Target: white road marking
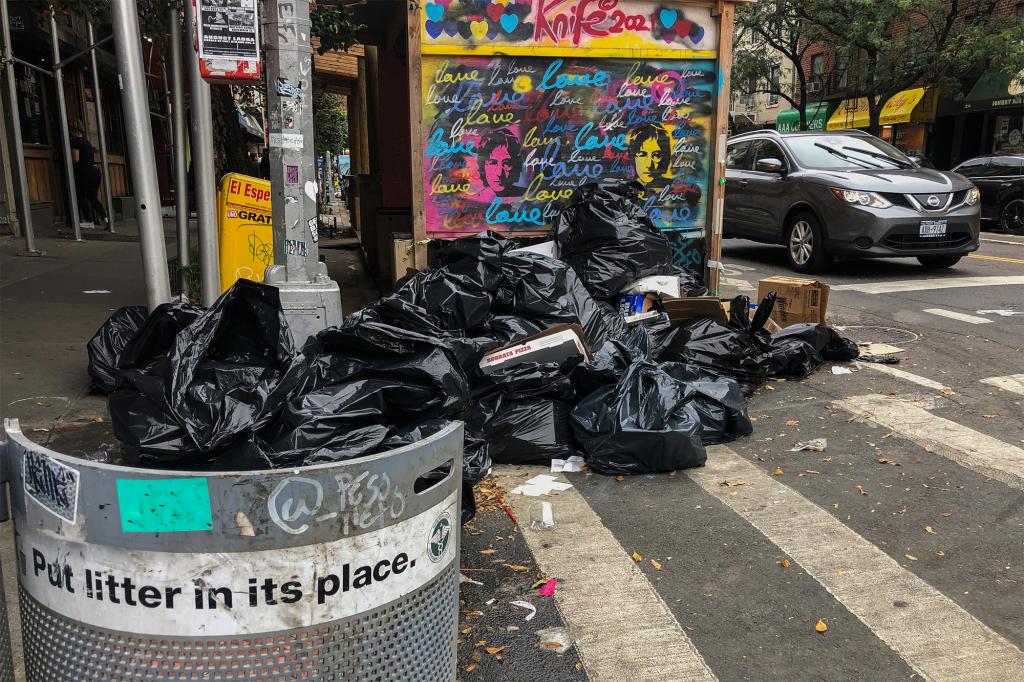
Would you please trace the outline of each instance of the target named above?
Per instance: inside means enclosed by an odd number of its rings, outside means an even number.
[[[933,308],[929,309],[924,309],[923,312],[956,320],[972,324],[981,324],[992,323],[993,320],[965,314],[939,308]]]
[[[1018,489],[1024,490],[1024,449],[1015,446],[933,414],[912,401],[872,394],[841,399],[834,403],[850,412],[879,424],[959,464]]]
[[[1011,375],[999,377],[991,377],[979,380],[983,383],[994,386],[1001,389],[1024,395],[1024,374]]]
[[[860,362],[858,366],[887,374],[894,377],[923,386],[930,389],[942,392],[950,392],[952,389],[936,381],[897,368],[890,365],[866,362]]]
[[[1018,315],[1024,315],[1024,311],[1020,311],[1007,309],[984,309],[975,311],[980,315],[986,315],[991,314],[1003,317],[1012,317]]]
[[[745,290],[754,291],[757,289],[748,281],[743,279],[724,276],[721,279],[721,286],[730,286],[735,288],[738,290]]]
[[[649,581],[576,489],[572,488],[557,494],[553,501],[555,528],[547,530],[533,529],[529,523],[531,506],[539,502],[518,495],[506,498],[520,521],[520,529],[543,574],[559,580],[555,597],[561,613],[571,630],[587,673],[594,680],[669,680],[710,682],[717,679]],[[495,472],[510,489],[523,481],[516,473],[531,475],[545,471],[543,467],[495,466]],[[632,625],[643,623],[641,637]]]
[[[687,470],[686,474],[706,491],[731,508],[797,562],[801,567],[927,680],[981,681],[1024,679],[1024,653],[895,560],[822,509],[726,447],[708,447],[708,464],[704,468]],[[720,485],[725,479],[743,479],[748,483],[740,488]],[[906,604],[897,609],[895,602]]]
[[[1024,276],[968,276],[964,277],[950,277],[910,280],[843,284],[830,286],[832,290],[842,290],[873,294],[878,294],[924,290],[984,286],[1017,285],[1024,285]]]
[[[980,241],[985,242],[1014,245],[1024,245],[1024,241],[1017,241],[997,239],[981,238]]]

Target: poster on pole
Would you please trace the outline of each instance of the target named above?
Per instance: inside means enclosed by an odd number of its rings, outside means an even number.
[[[242,60],[258,60],[258,19],[256,0],[197,0],[200,54],[201,58],[224,58]]]

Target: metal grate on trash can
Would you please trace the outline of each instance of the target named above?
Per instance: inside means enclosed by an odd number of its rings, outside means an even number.
[[[27,675],[30,681],[88,680],[454,680],[458,613],[458,539],[463,427],[458,423],[411,446],[353,461],[287,470],[201,473],[138,469],[90,462],[61,455],[28,441],[12,419],[6,423],[9,441],[3,465],[12,490],[12,509],[17,532],[18,572]],[[440,468],[449,472],[441,481],[423,475]]]

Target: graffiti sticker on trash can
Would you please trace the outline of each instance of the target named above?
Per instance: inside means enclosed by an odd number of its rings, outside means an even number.
[[[77,516],[77,504],[79,488],[79,472],[51,458],[36,452],[26,452],[24,466],[24,486],[26,494],[44,508],[69,523],[75,524]]]
[[[429,548],[428,555],[433,562],[439,562],[445,554],[449,544],[452,524],[450,516],[445,512],[439,516],[432,529],[429,541]]]

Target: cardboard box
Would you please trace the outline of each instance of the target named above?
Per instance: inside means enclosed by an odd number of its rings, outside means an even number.
[[[414,245],[411,236],[407,239],[395,239],[393,242],[393,279],[392,284],[405,277],[410,269],[414,270],[413,259],[413,253]]]
[[[691,319],[709,317],[714,319],[724,324],[728,319],[726,304],[720,298],[709,296],[702,297],[686,297],[663,300],[662,305],[674,326]]]
[[[798,323],[825,323],[830,286],[818,280],[785,276],[776,276],[759,280],[758,297],[761,301],[770,292],[775,291],[777,296],[771,319],[783,327]]]
[[[580,356],[589,361],[590,356],[583,340],[584,334],[580,324],[558,324],[538,334],[488,353],[479,364],[480,369],[486,374],[505,368],[528,362],[545,363],[558,363],[575,356]]]

